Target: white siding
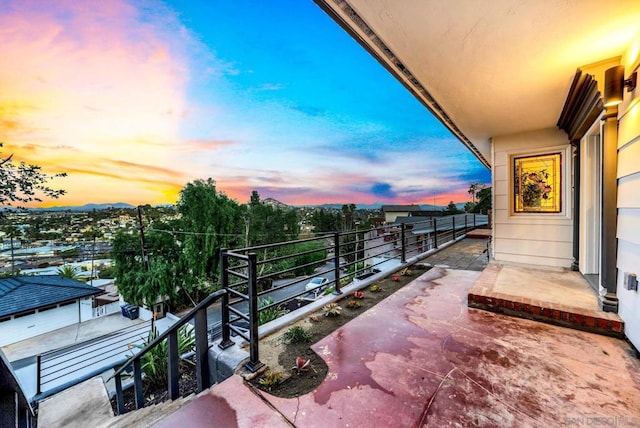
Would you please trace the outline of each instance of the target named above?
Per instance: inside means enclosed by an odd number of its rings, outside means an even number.
[[[14,317],[6,321],[0,323],[0,346],[2,346],[20,341],[42,334],[64,327],[74,324],[79,322],[79,309],[78,300],[71,304],[33,313],[29,315],[18,317]]]
[[[640,88],[636,88],[634,92],[630,93],[624,92],[624,101],[619,108],[618,159],[618,212],[617,235],[618,239],[617,258],[617,295],[619,299],[619,314],[625,322],[625,334],[637,349],[640,349],[640,292],[625,290],[624,273],[634,273],[640,278]],[[625,58],[625,77],[638,68],[638,58]]]
[[[572,246],[572,230],[571,159],[568,140],[565,133],[555,129],[550,129],[493,138],[493,204],[494,210],[493,223],[494,247],[493,252],[495,260],[559,267],[570,267],[573,261]],[[563,173],[562,180],[562,213],[556,214],[514,213],[512,208],[513,204],[512,156],[547,153],[552,151],[562,152]]]

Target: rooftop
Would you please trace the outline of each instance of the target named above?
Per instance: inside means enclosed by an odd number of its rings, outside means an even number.
[[[44,276],[18,276],[6,278],[0,278],[0,316],[7,316],[41,308],[102,293],[103,291],[79,281],[56,275],[46,275]]]

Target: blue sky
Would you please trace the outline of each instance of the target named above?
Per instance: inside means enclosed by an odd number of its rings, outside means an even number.
[[[0,65],[0,82],[16,88],[15,93],[0,95],[0,120],[14,124],[0,132],[6,148],[22,158],[43,164],[50,171],[68,171],[69,177],[59,184],[68,189],[67,203],[94,202],[173,203],[186,182],[199,178],[214,177],[220,190],[245,203],[253,189],[289,204],[353,203],[432,203],[435,195],[437,204],[467,201],[469,184],[490,181],[490,172],[382,67],[311,1],[156,1],[132,2],[108,0],[93,8],[62,0],[48,2],[0,0],[0,25],[9,29],[7,43],[0,50],[11,61]],[[25,55],[41,57],[40,61],[24,61]],[[95,185],[105,190],[95,193]]]

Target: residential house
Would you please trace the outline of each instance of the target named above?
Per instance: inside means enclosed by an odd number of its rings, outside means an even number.
[[[409,216],[413,213],[421,211],[421,207],[418,205],[382,205],[381,209],[384,215],[386,223],[391,223],[395,222],[397,216]]]
[[[102,290],[82,282],[56,275],[47,276],[19,276],[4,278],[0,278],[0,347],[9,344],[23,340],[64,327],[88,320],[93,318],[93,301],[95,296],[103,293]]]
[[[595,0],[546,2],[505,0],[486,2],[444,2],[435,0],[400,2],[384,0],[315,0],[318,5],[370,53],[458,138],[492,173],[493,199],[493,255],[496,261],[578,270],[590,280],[604,310],[618,313],[625,322],[624,334],[640,350],[640,296],[635,279],[640,267],[640,89],[634,85],[640,62],[640,2],[627,0],[617,0],[604,3]]]

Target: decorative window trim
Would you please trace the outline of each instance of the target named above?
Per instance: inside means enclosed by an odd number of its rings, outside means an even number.
[[[571,200],[572,191],[571,152],[571,144],[561,145],[524,150],[507,151],[508,163],[508,181],[507,185],[508,201],[508,215],[512,218],[526,218],[551,219],[555,218],[572,219]],[[552,154],[560,154],[561,161],[560,166],[560,190],[559,211],[516,211],[516,195],[515,188],[516,184],[515,173],[515,160],[523,158],[544,156]]]
[[[513,190],[514,194],[513,200],[514,204],[513,209],[515,213],[560,213],[562,209],[562,198],[563,194],[562,185],[562,151],[551,153],[512,157],[514,184]]]

